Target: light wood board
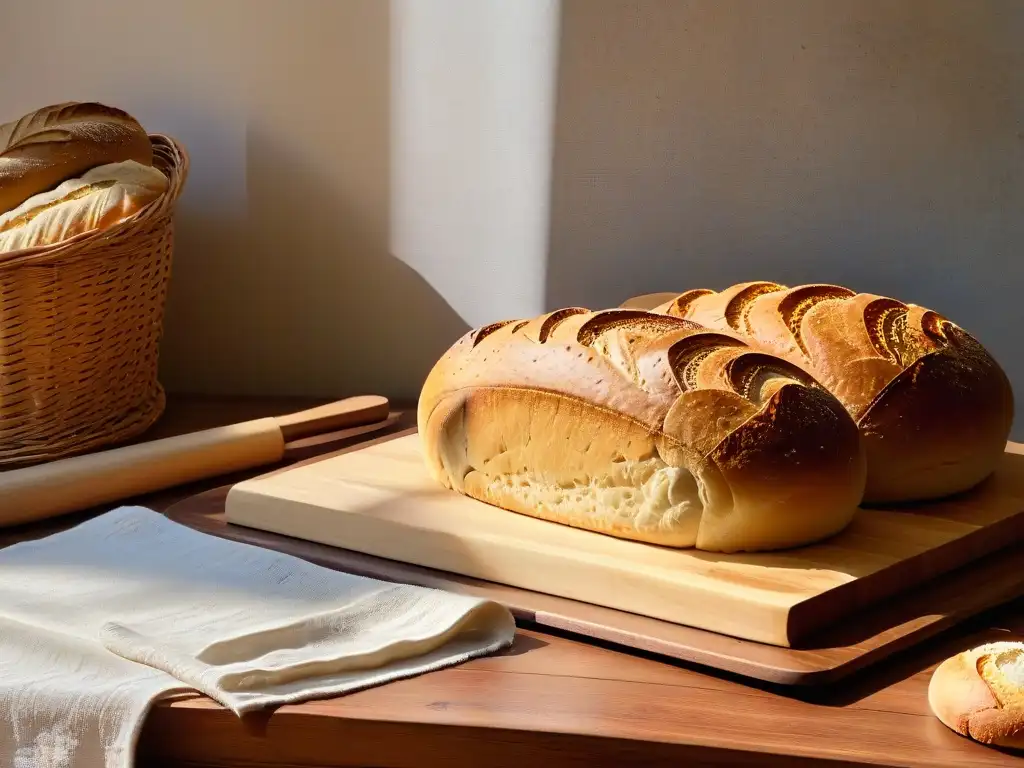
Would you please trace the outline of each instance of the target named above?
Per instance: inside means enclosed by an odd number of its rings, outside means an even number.
[[[1010,445],[996,474],[975,491],[944,502],[899,510],[862,509],[848,530],[824,543],[779,553],[722,555],[657,547],[574,529],[494,508],[443,489],[429,478],[420,455],[418,436],[413,433],[378,441],[363,448],[234,485],[227,496],[226,517],[230,523],[583,602],[758,642],[787,647],[895,593],[921,583],[1020,539],[1024,528],[1024,461],[1019,445]]]
[[[610,643],[619,649],[653,653],[662,659],[686,662],[776,684],[807,687],[831,685],[960,624],[979,613],[1024,594],[1024,544],[1013,545],[885,601],[806,641],[801,648],[787,648],[748,641],[621,611],[400,562],[225,522],[224,510],[230,485],[183,499],[165,512],[170,519],[205,533],[289,554],[328,568],[393,582],[413,584],[497,601],[510,609],[519,625],[569,633],[576,638]]]

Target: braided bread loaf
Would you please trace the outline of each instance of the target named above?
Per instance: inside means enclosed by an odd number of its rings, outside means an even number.
[[[839,399],[857,423],[864,438],[868,469],[865,503],[920,501],[967,490],[991,475],[1004,449],[1014,417],[1013,395],[1009,381],[999,365],[975,338],[936,312],[887,297],[860,293],[835,285],[805,285],[791,288],[771,282],[748,282],[717,292],[705,289],[691,290],[650,309],[657,313],[690,320],[741,339],[758,350],[781,357],[806,371]],[[644,296],[631,299],[633,306],[645,306]],[[663,300],[665,296],[654,293],[647,302]]]
[[[754,350],[739,340],[678,318],[639,311],[566,308],[531,319],[496,323],[467,333],[446,352],[426,378],[419,401],[418,424],[429,471],[445,487],[505,509],[585,529],[650,543],[715,551],[756,551],[803,545],[835,534],[849,523],[862,497],[867,468],[857,427],[839,402],[796,366]]]

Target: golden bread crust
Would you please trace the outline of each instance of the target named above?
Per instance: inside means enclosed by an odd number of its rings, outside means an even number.
[[[627,309],[594,312],[581,308],[566,308],[534,318],[492,324],[463,335],[440,359],[425,381],[418,406],[418,423],[427,463],[436,479],[446,487],[503,508],[573,526],[652,543],[724,551],[776,549],[810,543],[836,533],[849,523],[861,498],[867,469],[858,429],[840,403],[798,367],[755,350],[741,340],[674,317]]]
[[[33,196],[50,190],[67,180],[79,176],[94,167],[131,160],[150,167],[153,163],[152,144],[144,128],[133,117],[122,110],[96,103],[69,102],[44,107],[0,126],[0,214],[12,210]]]
[[[936,312],[887,297],[857,293],[845,287],[821,284],[787,287],[770,281],[737,284],[717,293],[704,289],[692,290],[653,308],[652,312],[687,319],[743,340],[755,348],[778,356],[806,371],[838,398],[857,423],[864,438],[869,463],[865,503],[922,501],[968,490],[990,476],[1003,452],[1014,417],[1013,391],[1003,369],[974,337]]]
[[[1024,748],[1024,689],[1017,678],[1012,678],[1005,674],[1006,665],[1016,665],[1024,655],[1024,644],[1013,640],[983,645],[961,652],[943,661],[934,671],[929,683],[928,698],[930,709],[940,721],[955,732],[984,744],[1019,749]]]

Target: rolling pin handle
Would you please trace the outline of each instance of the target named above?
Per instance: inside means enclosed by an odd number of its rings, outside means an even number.
[[[390,404],[387,398],[375,395],[362,395],[348,398],[295,413],[275,418],[286,443],[309,436],[375,423],[386,419],[390,412]]]

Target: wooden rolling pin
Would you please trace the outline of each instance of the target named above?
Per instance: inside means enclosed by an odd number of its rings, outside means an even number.
[[[284,457],[286,443],[308,436],[365,425],[384,420],[389,414],[389,400],[378,396],[358,396],[285,416],[264,418],[92,453],[0,473],[0,526],[23,524],[112,502],[190,482],[278,462]]]

